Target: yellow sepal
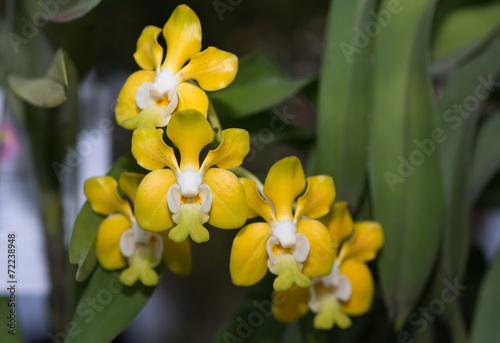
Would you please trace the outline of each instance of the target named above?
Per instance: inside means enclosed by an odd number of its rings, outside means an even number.
[[[175,74],[190,58],[201,50],[201,41],[202,37],[201,30],[201,25],[199,19],[194,11],[185,4],[176,7],[172,14],[166,23],[163,29],[163,33],[167,46],[167,50],[165,60],[162,66]]]
[[[176,178],[173,172],[168,169],[160,169],[147,174],[142,181],[138,188],[135,199],[135,212],[138,224],[144,230],[157,232],[169,229],[174,225],[167,203],[167,193],[171,186],[176,182]]]
[[[209,91],[214,91],[224,88],[234,80],[238,69],[238,58],[233,54],[213,47],[209,47],[203,51],[198,53],[191,58],[190,62],[179,71],[178,76],[181,81],[184,81],[192,79],[196,80],[202,89]]]
[[[209,151],[200,169],[204,171],[214,165],[224,169],[230,169],[239,166],[248,153],[250,148],[250,143],[248,131],[241,129],[227,129],[222,131],[222,140],[219,146],[214,150]]]
[[[243,187],[236,176],[229,171],[217,168],[211,168],[204,175],[203,182],[210,187],[212,195],[212,203],[209,215],[208,223],[215,227],[223,229],[232,229],[241,227],[245,224],[247,217],[247,204]]]
[[[132,138],[132,153],[139,165],[148,170],[156,170],[168,167],[175,172],[179,170],[174,151],[171,147],[167,146],[163,140],[163,129],[158,129],[154,130],[148,129],[138,129],[134,131]]]
[[[213,131],[209,123],[203,114],[195,110],[183,110],[185,111],[175,112],[167,128],[167,134],[168,136],[176,146],[179,149],[181,158],[180,165],[181,170],[189,169],[197,171],[199,168],[199,157],[201,150],[213,140]]]
[[[314,219],[323,216],[328,213],[331,205],[335,197],[335,190],[333,180],[331,177],[324,175],[320,175],[307,178],[307,188],[305,194],[298,198],[295,214],[295,220],[297,221],[303,216]]]
[[[381,225],[376,222],[367,221],[365,222],[360,222],[354,223],[354,234],[349,240],[344,243],[340,251],[339,258],[343,260],[352,259],[363,262],[369,261],[374,259],[378,250],[382,247],[384,240],[383,231]]]
[[[96,254],[100,263],[103,268],[110,270],[124,268],[127,264],[127,259],[122,255],[119,244],[121,237],[124,232],[132,227],[130,220],[125,216],[121,214],[115,214],[106,218],[99,227],[96,239]]]
[[[155,26],[150,25],[145,27],[142,32],[137,42],[137,49],[134,54],[134,58],[137,63],[142,69],[149,70],[157,70],[160,66],[163,56],[163,49],[157,41],[157,38],[162,30],[162,29]]]
[[[262,197],[258,192],[257,187],[255,181],[247,178],[241,178],[239,179],[243,186],[245,193],[248,206],[248,219],[254,218],[258,216],[262,217],[268,224],[272,224],[276,222],[276,220],[271,206],[269,202]]]
[[[230,272],[233,283],[238,286],[250,286],[260,281],[265,275],[267,271],[267,255],[266,244],[268,239],[271,235],[271,227],[266,223],[252,223],[241,229],[236,236],[233,242],[230,258]]]
[[[117,188],[118,184],[111,176],[100,176],[87,179],[84,185],[84,192],[93,210],[98,213],[105,215],[113,214],[118,212],[124,214],[129,218],[133,217],[132,211],[128,202],[120,197]]]
[[[352,234],[353,228],[353,221],[349,211],[347,202],[344,201],[335,203],[331,207],[330,212],[325,216],[319,219],[328,229],[332,238],[337,251],[338,248],[342,242],[344,240]]]
[[[283,159],[275,163],[270,169],[265,181],[264,189],[263,190],[264,194],[271,202],[275,209],[276,216],[278,221],[289,220],[293,220],[292,209],[295,199],[301,194],[305,187],[305,177],[300,160],[296,156],[292,156]]]

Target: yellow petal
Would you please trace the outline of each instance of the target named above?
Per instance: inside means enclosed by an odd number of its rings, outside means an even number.
[[[310,249],[308,257],[304,264],[303,273],[307,276],[313,278],[329,275],[332,269],[335,257],[333,242],[329,233],[325,226],[316,220],[303,219],[299,221],[297,228],[297,232],[305,235],[309,241]]]
[[[185,5],[178,5],[163,28],[163,33],[167,46],[167,51],[165,60],[161,68],[168,68],[174,75],[190,58],[201,50],[201,24],[196,14],[192,9]]]
[[[117,104],[115,108],[115,115],[117,123],[121,125],[121,123],[127,119],[137,116],[142,110],[137,106],[136,101],[136,93],[138,89],[143,83],[148,82],[153,82],[155,78],[155,72],[151,71],[146,71],[142,70],[134,73],[129,76],[125,83],[120,92],[117,100]]]
[[[227,129],[222,131],[222,140],[219,146],[214,150],[209,151],[202,165],[201,170],[206,170],[216,164],[219,168],[228,169],[239,166],[248,153],[250,148],[249,134],[246,130],[240,129]]]
[[[255,181],[247,178],[241,178],[239,179],[243,186],[245,193],[248,206],[248,219],[254,218],[258,216],[262,217],[267,223],[272,224],[276,222],[276,220],[271,206],[269,202],[262,197],[259,193]]]
[[[351,235],[353,230],[353,221],[349,211],[347,202],[344,201],[333,204],[328,214],[320,219],[320,220],[329,230],[333,240],[337,252],[338,247],[340,246],[341,242]]]
[[[134,54],[134,58],[137,63],[142,69],[149,70],[156,70],[160,67],[161,61],[163,57],[163,51],[162,47],[158,44],[157,39],[158,36],[162,30],[155,26],[146,26],[143,30],[138,40],[137,45],[137,49]]]
[[[135,201],[135,196],[139,185],[145,175],[139,173],[127,172],[123,172],[120,176],[118,182],[119,188],[126,194],[129,199],[133,202]]]
[[[303,288],[293,285],[288,291],[278,291],[273,293],[273,313],[276,320],[283,322],[292,322],[304,316],[309,310],[308,306],[309,296],[309,288]]]
[[[271,234],[271,229],[269,225],[265,223],[253,223],[246,226],[238,232],[233,242],[230,258],[230,272],[233,283],[238,286],[250,286],[261,280],[265,275],[267,271],[267,256],[266,243]]]
[[[135,212],[138,224],[142,229],[156,232],[166,230],[170,228],[174,225],[167,203],[167,194],[170,187],[176,182],[176,178],[173,172],[168,169],[160,169],[152,172],[146,175],[139,186],[135,199]]]
[[[330,176],[320,175],[319,176],[309,177],[307,179],[307,188],[305,194],[298,198],[295,214],[295,220],[299,220],[303,216],[311,218],[318,218],[327,214],[335,197],[335,190],[333,180]]]
[[[293,204],[296,198],[301,194],[305,187],[305,177],[300,160],[296,156],[292,156],[283,159],[275,163],[270,169],[266,179],[263,192],[265,196],[269,199],[274,206],[278,221],[293,219],[292,210]]]
[[[138,128],[149,129],[154,129],[158,127],[165,127],[170,119],[170,115],[165,116],[165,109],[159,106],[153,104],[148,106],[139,112],[136,116],[124,120],[119,124],[123,127],[130,130],[134,130]]]
[[[175,172],[179,170],[174,151],[171,147],[167,146],[163,140],[163,129],[158,129],[154,130],[148,129],[138,129],[134,131],[132,138],[132,153],[137,161],[138,164],[144,168],[150,170],[154,170],[161,169],[167,166]]]
[[[186,276],[190,274],[192,266],[191,249],[189,240],[185,240],[181,243],[177,243],[169,239],[168,236],[169,231],[167,230],[159,233],[162,237],[164,246],[163,253],[163,258],[168,268],[174,273],[182,276]]]
[[[177,111],[181,111],[187,109],[194,109],[202,113],[206,117],[208,109],[208,98],[206,94],[203,90],[196,86],[187,82],[183,82],[178,85],[177,89],[178,99]]]
[[[121,214],[115,214],[106,218],[99,227],[96,239],[96,253],[102,267],[106,269],[119,269],[125,267],[127,264],[127,260],[121,253],[119,244],[121,237],[124,232],[132,227],[131,223],[127,217]]]
[[[379,223],[368,221],[362,222],[354,223],[354,233],[352,237],[342,245],[339,258],[344,260],[348,259],[354,259],[363,262],[369,261],[374,259],[378,250],[382,247],[384,241],[383,230]]]
[[[178,76],[181,81],[184,81],[192,79],[196,80],[201,88],[208,91],[214,91],[224,88],[234,80],[238,69],[238,59],[235,54],[220,50],[214,47],[209,47],[203,51],[198,53],[192,57],[190,62],[179,71]]]
[[[215,227],[223,229],[232,229],[241,227],[245,224],[247,217],[247,203],[243,187],[236,176],[231,172],[223,169],[215,168],[210,168],[205,174],[202,182],[209,186],[212,193],[212,203],[209,215],[208,223]]]
[[[93,210],[98,213],[106,215],[120,212],[121,213],[131,218],[133,217],[132,211],[128,202],[120,197],[117,188],[118,184],[111,176],[101,176],[99,177],[94,177],[86,180],[84,187],[84,192]]]
[[[213,140],[213,131],[209,123],[202,113],[195,110],[184,110],[174,114],[167,128],[167,134],[168,136],[180,151],[181,160],[180,163],[180,169],[185,170],[186,168],[197,171],[199,168],[199,157],[201,150]]]
[[[340,273],[346,276],[350,281],[352,289],[352,293],[348,302],[340,302],[341,310],[345,313],[352,316],[360,315],[366,313],[370,308],[373,299],[374,289],[374,284],[372,274],[366,264],[352,259],[343,262],[340,267]]]

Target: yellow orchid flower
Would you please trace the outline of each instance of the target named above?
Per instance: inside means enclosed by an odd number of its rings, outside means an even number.
[[[131,286],[139,279],[145,286],[152,286],[158,284],[158,276],[154,269],[163,259],[167,265],[174,273],[185,276],[189,274],[191,269],[191,256],[189,242],[174,243],[161,233],[153,233],[142,230],[138,224],[128,201],[122,198],[118,192],[118,186],[133,203],[138,186],[144,175],[135,173],[125,172],[120,175],[118,183],[110,176],[94,177],[86,180],[84,187],[85,194],[93,210],[98,213],[108,216],[99,227],[96,239],[96,253],[99,261],[103,268],[110,270],[125,268],[120,275],[120,281],[127,286]]]
[[[366,313],[369,309],[373,300],[374,288],[373,277],[366,263],[374,259],[378,250],[382,247],[384,239],[382,228],[379,223],[368,221],[354,223],[349,213],[346,202],[334,203],[330,212],[324,217],[320,219],[328,228],[335,244],[335,251],[340,250],[329,275],[312,279],[312,286],[308,289],[294,287],[287,291],[274,294],[284,300],[273,305],[274,316],[278,320],[286,322],[294,321],[307,313],[309,309],[315,313],[314,324],[315,328],[329,330],[336,324],[341,328],[348,328],[351,324],[350,316],[356,316]]]
[[[118,103],[115,109],[115,114],[118,124],[128,129],[165,127],[168,123],[173,113],[185,109],[195,109],[207,116],[208,100],[206,93],[202,90],[213,91],[222,89],[232,82],[237,72],[238,66],[238,60],[235,55],[212,47],[200,52],[201,48],[201,25],[199,19],[192,9],[185,5],[179,5],[174,11],[162,29],[155,26],[147,26],[143,31],[137,43],[137,50],[134,55],[137,64],[143,69],[132,74],[125,83],[118,97]],[[166,54],[162,64],[163,54],[163,49],[156,39],[162,31],[167,45]],[[202,89],[187,81],[195,80]]]
[[[306,186],[306,181],[300,160],[296,157],[287,157],[274,164],[270,169],[263,188],[263,194],[269,201],[264,199],[258,192],[255,181],[244,178],[240,179],[244,187],[249,209],[248,218],[260,216],[266,223],[258,222],[247,225],[236,236],[233,243],[230,260],[231,277],[235,285],[248,286],[255,284],[263,278],[268,269],[277,276],[274,282],[274,290],[287,290],[295,284],[300,287],[305,288],[312,286],[310,278],[327,275],[331,270],[334,258],[334,248],[332,239],[326,227],[314,218],[318,218],[326,214],[335,196],[334,184],[331,177],[322,175],[307,178],[307,188],[304,194],[299,197]],[[293,204],[297,198],[296,207],[293,212]]]
[[[203,148],[212,142],[214,133],[206,118],[197,110],[186,110],[175,113],[166,129],[167,136],[180,151],[180,166],[172,148],[163,143],[163,129],[138,129],[134,131],[132,142],[132,152],[139,165],[151,171],[140,184],[136,197],[136,212],[138,223],[143,229],[155,232],[169,230],[168,237],[176,242],[182,242],[189,236],[197,243],[209,241],[209,232],[202,225],[207,222],[212,226],[224,229],[231,229],[243,226],[247,217],[247,206],[243,187],[234,174],[226,170],[240,165],[249,150],[249,136],[247,131],[240,129],[227,129],[222,131],[222,140],[217,149],[209,151],[200,167],[200,154]],[[220,168],[210,168],[216,165]]]

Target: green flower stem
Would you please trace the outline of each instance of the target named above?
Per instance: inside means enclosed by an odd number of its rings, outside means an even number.
[[[207,118],[211,125],[214,132],[214,139],[211,146],[215,148],[218,147],[222,140],[222,127],[216,111],[214,107],[210,101],[209,104],[207,116]]]
[[[250,179],[256,182],[257,188],[261,193],[262,193],[264,186],[257,176],[256,176],[252,173],[243,167],[239,166],[234,168],[230,169],[236,176]]]

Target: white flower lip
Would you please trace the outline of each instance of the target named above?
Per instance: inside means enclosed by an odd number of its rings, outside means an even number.
[[[178,83],[176,77],[167,71],[161,71],[156,75],[154,83],[150,82],[145,82],[137,89],[135,97],[136,103],[141,110],[151,105],[155,105],[157,101],[166,95],[169,101],[169,103],[165,110],[164,115],[167,116],[173,113],[178,104],[179,99],[176,90]]]
[[[301,263],[305,261],[309,254],[310,249],[310,245],[308,240],[306,236],[301,233],[296,233],[295,238],[296,244],[292,248],[291,254],[293,255],[297,262]],[[277,237],[273,235],[267,240],[266,247],[270,263],[273,264],[276,262],[276,256],[273,255],[272,248],[273,246],[280,245],[280,241]]]
[[[177,213],[183,204],[181,201],[181,196],[189,198],[199,195],[201,198],[200,204],[202,212],[208,213],[211,208],[213,196],[210,187],[207,185],[202,183],[202,178],[199,173],[192,171],[183,171],[177,177],[177,183],[171,186],[167,194],[167,202],[169,209],[172,213]]]
[[[132,229],[126,230],[122,235],[119,244],[120,250],[123,256],[127,257],[131,257],[134,253],[138,244],[148,245],[154,236],[156,243],[152,248],[154,251],[155,261],[161,261],[163,249],[163,239],[159,234],[143,230],[138,226],[137,222],[133,221],[132,225]]]

